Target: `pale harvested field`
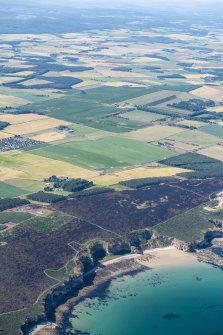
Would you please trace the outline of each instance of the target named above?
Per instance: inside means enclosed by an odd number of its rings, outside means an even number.
[[[138,87],[146,87],[146,85],[133,83],[129,82],[115,81],[117,82],[104,82],[105,87],[106,86],[119,87],[125,86]]]
[[[117,172],[97,177],[92,179],[97,185],[99,185],[103,186],[116,184],[120,182],[120,181],[144,178],[165,177],[174,176],[179,173],[187,172],[190,170],[180,169],[182,168],[168,167],[150,168],[142,167],[138,167],[136,168],[130,169]]]
[[[9,179],[16,178],[22,175],[23,173],[22,171],[18,170],[15,168],[10,168],[5,166],[1,166],[1,161],[0,163],[0,181],[4,181]]]
[[[16,124],[18,124],[26,122],[41,120],[49,119],[48,117],[43,115],[33,114],[29,113],[31,114],[0,114],[0,121],[7,122],[8,122],[13,125]]]
[[[75,166],[71,164],[57,160],[52,159],[39,156],[27,152],[13,151],[1,153],[0,168],[0,180],[5,180],[9,179],[18,178],[33,180],[42,180],[53,175],[64,176],[64,175],[73,178],[92,178],[98,176],[97,172]]]
[[[206,149],[200,150],[199,153],[210,157],[213,158],[217,159],[221,161],[223,161],[223,146],[217,145],[215,146],[213,146]]]
[[[16,80],[18,80],[17,76],[18,77],[23,77],[31,75],[35,72],[32,71],[21,71],[19,72],[11,74],[16,77]]]
[[[23,83],[24,86],[41,85],[52,83],[52,82],[46,80],[38,79],[31,79],[29,80],[28,80],[24,82]]]
[[[52,40],[53,36],[54,35],[46,34],[0,34],[0,37],[1,41],[18,41],[25,40],[30,41],[30,39],[34,39],[36,38],[40,39],[44,41],[45,40]]]
[[[142,141],[155,141],[167,138],[170,136],[180,133],[184,131],[184,129],[176,127],[157,125],[153,125],[155,126],[148,127],[134,131],[125,134],[126,137]]]
[[[136,62],[140,64],[142,63],[146,63],[159,62],[163,62],[163,60],[161,59],[150,57],[136,57],[138,58],[134,58],[133,61],[134,62]]]
[[[52,132],[48,132],[37,135],[32,137],[33,140],[36,140],[46,142],[52,142],[65,139],[66,137],[67,136],[63,134],[55,131],[50,131]]]
[[[223,113],[223,105],[221,106],[217,106],[209,108],[208,111],[219,113]]]
[[[215,75],[211,75],[207,73],[208,74],[184,74],[184,76],[188,79],[202,79],[206,77],[212,77]]]
[[[196,127],[198,128],[206,125],[206,123],[200,121],[192,120],[185,120],[177,122],[177,126],[179,123],[179,125],[183,125]]]
[[[185,152],[192,151],[199,149],[199,145],[197,144],[188,143],[172,140],[168,139],[167,142],[173,145],[174,149],[177,151]]]
[[[23,77],[9,77],[3,76],[1,77],[0,78],[0,84],[4,84],[14,82],[14,81],[23,79]]]
[[[0,131],[0,140],[3,139],[10,137],[10,134],[5,133],[4,131]]]
[[[86,88],[93,85],[97,85],[100,84],[98,81],[94,80],[86,80],[78,84],[73,85],[73,87],[78,88]]]
[[[223,102],[223,88],[219,87],[217,87],[203,86],[203,87],[196,89],[190,92],[191,93],[205,99],[211,99],[219,102]]]
[[[69,125],[70,123],[65,121],[59,120],[52,118],[45,118],[45,119],[27,122],[21,123],[16,124],[8,126],[6,129],[7,132],[12,134],[19,135],[33,134],[37,132],[45,130],[54,128],[60,125]]]
[[[146,75],[141,73],[137,73],[122,71],[116,71],[110,70],[106,68],[102,69],[98,69],[97,67],[97,72],[101,74],[106,77],[119,78],[145,78],[150,77]]]
[[[221,139],[215,136],[208,134],[205,133],[198,130],[187,130],[168,138],[171,139],[172,139],[176,141],[194,144],[196,144],[202,147],[203,146],[205,147],[212,146],[218,143]]]
[[[3,95],[5,94],[0,94],[0,107],[13,106],[11,107],[15,106],[24,105],[30,103],[30,101],[25,99],[13,96]]]

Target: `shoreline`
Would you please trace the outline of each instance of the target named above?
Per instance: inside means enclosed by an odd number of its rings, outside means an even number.
[[[55,328],[53,334],[52,331],[52,324],[48,324],[37,331],[29,333],[31,335],[65,334],[64,329],[71,325],[69,320],[72,312],[76,305],[86,299],[98,296],[102,291],[106,291],[106,289],[114,279],[124,276],[133,276],[141,272],[152,270],[161,267],[179,267],[190,264],[195,264],[199,262],[196,256],[196,253],[191,253],[179,250],[173,246],[168,246],[170,247],[158,248],[144,251],[144,254],[131,254],[118,257],[101,263],[101,264],[95,271],[95,276],[93,284],[89,286],[87,285],[80,290],[77,296],[69,299],[63,304],[57,308],[55,313],[56,319],[56,324],[58,325],[58,329]],[[48,325],[51,329],[50,331],[47,330]]]

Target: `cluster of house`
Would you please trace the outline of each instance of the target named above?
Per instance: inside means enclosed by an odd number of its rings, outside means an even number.
[[[25,148],[37,145],[44,143],[39,141],[38,141],[20,136],[21,135],[16,135],[14,136],[0,140],[0,152],[2,152],[19,149]]]

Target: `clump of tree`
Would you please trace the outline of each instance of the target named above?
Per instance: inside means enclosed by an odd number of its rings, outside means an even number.
[[[88,196],[101,194],[106,193],[112,192],[116,191],[112,188],[100,187],[96,187],[88,190],[85,190],[73,193],[73,194],[68,197],[72,198],[78,198]]]
[[[14,208],[25,205],[29,204],[29,201],[25,199],[15,198],[0,198],[0,212],[9,209]]]
[[[136,189],[144,187],[153,185],[157,185],[161,183],[169,182],[173,182],[176,181],[176,178],[172,177],[155,177],[153,178],[145,178],[128,180],[124,181],[120,181],[119,184],[127,187]]]
[[[160,163],[171,166],[178,167],[185,169],[191,170],[191,172],[180,173],[179,176],[182,176],[188,178],[197,178],[201,179],[213,177],[223,177],[223,163],[219,160],[195,153],[184,153],[186,154],[182,154],[160,161]]]
[[[2,130],[9,126],[10,124],[11,123],[5,122],[0,121],[0,130]]]
[[[168,104],[169,107],[171,107],[188,110],[194,112],[199,111],[203,111],[207,108],[215,106],[215,102],[211,100],[192,99],[191,99],[187,101],[181,101],[177,103]]]
[[[47,203],[55,203],[66,199],[66,197],[65,196],[51,193],[49,193],[42,191],[38,191],[40,192],[33,193],[27,196],[28,199],[35,201]]]
[[[60,189],[69,192],[76,192],[81,191],[88,188],[92,187],[94,185],[92,181],[89,181],[85,179],[78,178],[74,179],[75,178],[70,178],[64,177],[66,178],[60,177],[58,177],[54,175],[44,181],[53,184],[53,189]]]

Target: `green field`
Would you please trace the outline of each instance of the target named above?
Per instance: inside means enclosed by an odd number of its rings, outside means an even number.
[[[130,165],[135,165],[155,161],[166,157],[170,157],[174,155],[172,151],[165,150],[150,144],[119,137],[110,136],[110,137],[105,138],[94,141],[87,141],[71,142],[63,144],[51,146],[35,150],[31,150],[33,154],[51,158],[53,159],[60,160],[83,167],[96,169],[114,167],[126,167]]]
[[[216,144],[220,141],[220,138],[213,135],[208,134],[199,130],[187,130],[173,136],[169,137],[169,139],[173,139],[173,140],[182,142],[196,144],[202,146],[210,146]]]
[[[104,130],[118,132],[122,132],[129,131],[143,127],[144,123],[137,121],[128,120],[124,120],[120,118],[115,117],[119,112],[119,110],[113,106],[93,100],[88,100],[88,94],[76,95],[78,94],[72,94],[74,95],[69,95],[59,98],[37,103],[30,104],[22,108],[22,110],[29,110],[35,113],[41,112],[46,115],[52,117],[69,122],[82,124],[91,127]]]
[[[216,136],[222,139],[223,139],[223,126],[212,124],[210,125],[208,125],[201,128],[199,130],[203,132],[211,135]]]
[[[0,224],[9,223],[7,222],[19,223],[26,220],[30,219],[33,216],[29,213],[25,212],[1,212],[0,215]]]
[[[147,112],[142,111],[138,110],[133,110],[135,111],[132,111],[121,114],[120,115],[122,118],[126,118],[131,120],[134,121],[138,121],[147,123],[147,124],[151,122],[152,121],[158,120],[164,118],[164,116],[163,115]]]
[[[54,212],[52,215],[45,217],[33,217],[33,218],[29,220],[28,224],[32,226],[36,232],[47,234],[51,232],[59,227],[63,224],[64,224],[64,215],[58,212]]]
[[[27,191],[23,189],[9,184],[4,182],[0,182],[0,198],[9,197],[16,197],[21,196],[28,193]]]
[[[187,119],[177,122],[177,125],[187,126],[190,127],[194,127],[198,128],[206,125],[205,122],[198,121],[194,120],[185,120]]]
[[[198,207],[190,210],[182,214],[176,216],[168,220],[157,225],[155,229],[158,233],[163,235],[173,237],[180,240],[187,242],[195,242],[202,241],[206,232],[214,228],[213,224],[209,223],[209,219],[213,216],[213,214],[202,209],[202,205]]]

